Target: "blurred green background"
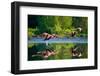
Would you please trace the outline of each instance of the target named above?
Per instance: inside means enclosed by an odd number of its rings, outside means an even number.
[[[79,36],[81,33],[83,36],[87,36],[88,30],[87,32],[88,28],[88,17],[81,17],[67,16],[50,16],[36,15],[28,15],[28,37],[31,38],[33,36],[39,35],[45,32],[50,33],[48,34],[53,34],[53,33],[58,35],[62,37],[64,36],[68,36],[69,32],[70,34],[71,32],[76,30],[76,28],[81,27],[82,28],[82,32],[76,35]]]

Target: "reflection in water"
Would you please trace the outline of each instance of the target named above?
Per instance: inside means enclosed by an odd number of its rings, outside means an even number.
[[[83,58],[87,58],[87,52],[88,54],[87,49],[87,43],[51,43],[47,44],[43,43],[32,43],[28,48],[28,59],[29,61],[34,60],[51,60],[66,59],[76,59]]]

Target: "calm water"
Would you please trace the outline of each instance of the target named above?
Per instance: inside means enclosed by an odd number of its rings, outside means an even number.
[[[77,59],[82,58],[86,58],[88,57],[87,42],[87,38],[85,38],[79,37],[81,38],[76,37],[74,38],[57,38],[46,40],[45,40],[42,38],[33,38],[29,40],[28,41],[28,59],[29,61],[38,60],[54,60],[61,59],[59,60],[64,59],[75,59],[79,58]],[[45,52],[47,48],[48,49],[51,51],[54,50],[52,51],[56,54],[52,55],[51,55],[46,58],[40,54],[37,53],[40,53]],[[80,57],[73,57],[72,50],[72,49],[77,49],[75,50],[83,55]]]
[[[31,43],[47,43],[45,42],[52,43],[87,43],[87,38],[81,37],[68,38],[64,37],[66,38],[55,38],[47,40],[45,40],[42,38],[33,38],[29,40],[28,41],[29,45]]]

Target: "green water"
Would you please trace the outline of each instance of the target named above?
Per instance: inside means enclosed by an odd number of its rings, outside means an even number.
[[[77,59],[88,58],[88,49],[87,51],[88,47],[87,49],[87,43],[49,43],[47,47],[45,43],[33,43],[29,45],[28,46],[28,61],[41,60],[55,60],[70,59]],[[37,55],[37,52],[42,52],[46,50],[44,49],[50,49],[54,51],[55,53],[55,55],[52,55],[47,58],[43,58],[43,56],[41,55]],[[80,52],[81,52],[82,56],[80,57],[73,57],[72,54],[72,48],[78,48],[77,51]]]

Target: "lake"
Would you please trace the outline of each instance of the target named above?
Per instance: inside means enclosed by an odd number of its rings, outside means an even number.
[[[75,59],[88,58],[88,49],[87,44],[88,46],[87,42],[88,42],[87,38],[81,37],[75,37],[73,38],[55,38],[47,40],[45,40],[42,38],[33,38],[29,40],[28,41],[28,61],[41,60],[56,60],[61,59],[59,60],[64,59]],[[45,52],[49,53],[51,51],[52,53],[52,51],[56,54],[48,56],[44,56],[43,53]],[[78,55],[76,56],[74,56],[72,52],[74,50],[76,50],[76,54],[80,54],[80,52],[82,56],[78,57]]]
[[[79,37],[67,38],[66,37],[60,38],[53,38],[48,40],[44,40],[44,38],[39,38],[35,37],[37,38],[32,38],[29,40],[28,41],[29,45],[31,43],[47,43],[45,42],[52,43],[87,43],[88,39],[87,41],[87,38],[83,37]]]

